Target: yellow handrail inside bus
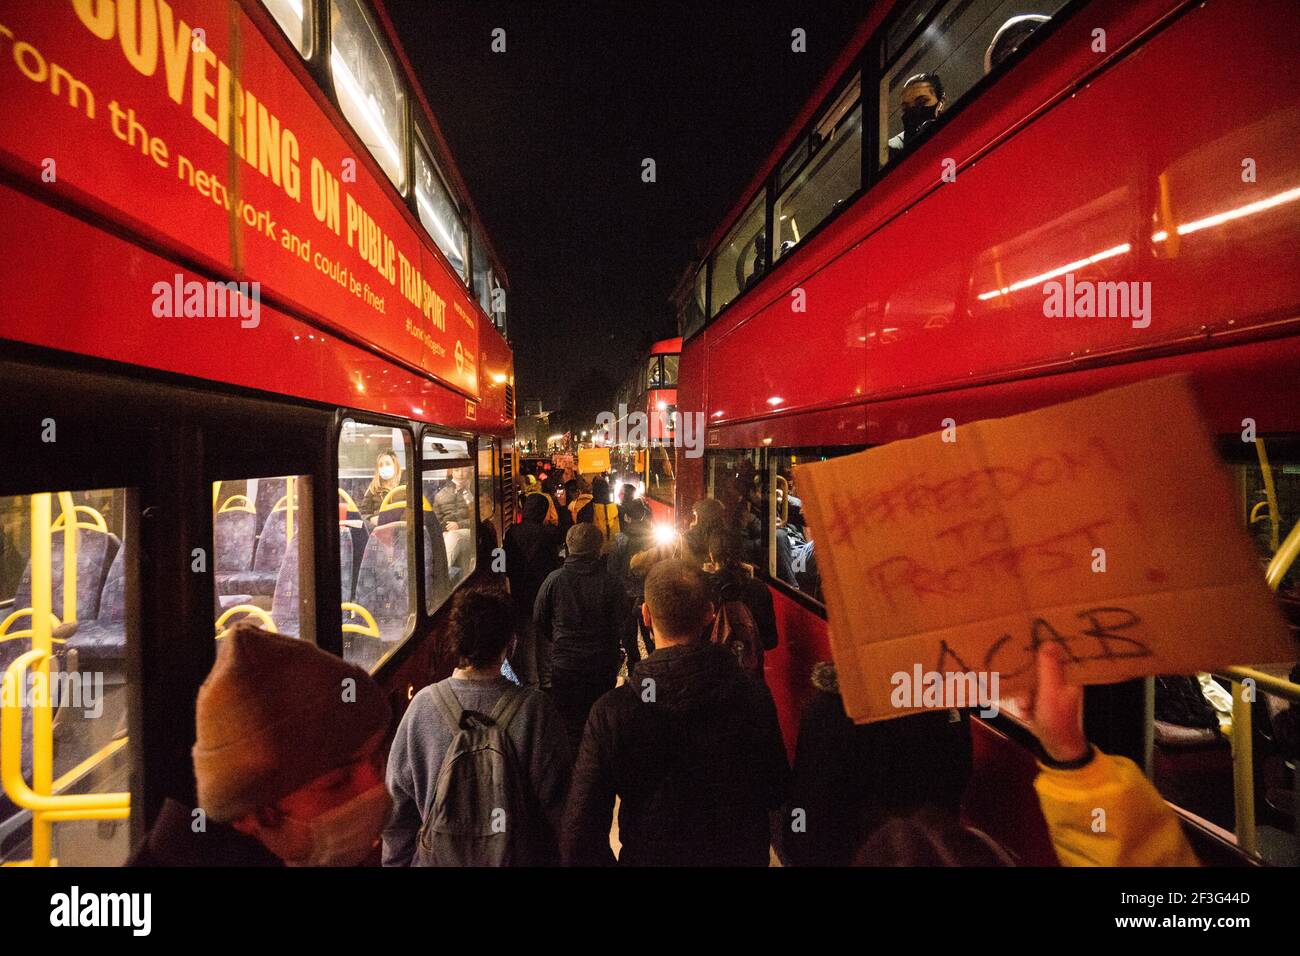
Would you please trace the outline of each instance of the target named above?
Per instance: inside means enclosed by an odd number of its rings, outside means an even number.
[[[1269,587],[1276,591],[1297,557],[1300,553],[1300,520],[1292,528],[1280,546],[1274,544],[1274,553],[1266,570],[1266,581]]]
[[[1279,544],[1279,527],[1280,517],[1278,509],[1276,492],[1271,469],[1264,441],[1260,438],[1256,438],[1255,444],[1263,478],[1271,522],[1270,529],[1270,551],[1276,554]]]
[[[1259,513],[1263,509],[1269,508],[1269,503],[1267,500],[1258,502],[1251,509],[1248,521],[1249,524],[1253,524],[1262,519]]]
[[[347,507],[348,511],[359,513],[359,509],[354,500],[349,494],[348,492],[341,488],[339,488],[337,493]]]
[[[52,633],[61,623],[53,612],[52,535],[61,528],[65,535],[65,621],[76,621],[76,532],[81,526],[108,532],[101,514],[88,506],[75,506],[70,493],[59,492],[61,515],[57,522],[51,522],[52,494],[41,493],[30,496],[32,607],[13,611],[0,626],[1,639],[31,638],[32,648],[17,658],[4,672],[0,703],[0,786],[14,804],[32,812],[32,859],[26,863],[20,862],[11,865],[52,866],[52,827],[55,822],[96,819],[124,819],[129,816],[129,793],[74,795],[55,795],[58,787],[69,775],[53,781],[53,723],[49,664],[54,644],[66,642]],[[23,778],[21,765],[23,709],[30,710],[32,743],[32,785]],[[9,632],[10,625],[21,616],[29,616],[32,626],[27,630]],[[29,668],[34,676],[34,686],[43,689],[27,702],[26,679]],[[96,521],[89,525],[77,519],[83,512],[93,515]]]
[[[393,503],[393,499],[400,490],[404,497],[407,485],[403,484],[399,484],[389,491],[382,500],[380,505],[379,512],[383,512],[391,510],[403,509],[407,506],[403,496],[403,500]]]
[[[34,627],[10,632],[9,628],[18,618],[34,616],[34,609],[29,607],[12,611],[0,624],[0,643],[23,638],[30,638],[34,636]],[[52,630],[60,626],[61,622],[51,611],[49,615]],[[51,636],[51,642],[56,643],[66,643],[66,638],[60,638]]]
[[[272,633],[278,633],[272,616],[264,609],[251,604],[239,604],[227,609],[216,619],[215,626],[218,640],[224,632],[226,623],[237,613],[245,613],[258,618],[264,624],[264,629]]]
[[[72,514],[73,520],[64,522],[62,529],[64,533],[64,558],[63,619],[65,623],[75,622],[77,618],[77,585],[78,545],[76,511],[71,492],[58,492],[61,511],[60,520],[66,514]],[[50,525],[48,532],[44,529],[49,520],[47,511],[45,521],[42,525],[43,537],[47,538],[54,533],[54,525]],[[36,525],[35,496],[32,498],[32,509],[33,533]],[[33,572],[35,568],[35,551],[33,551]],[[96,513],[102,526],[104,520]],[[105,525],[103,531],[108,531]]]
[[[1223,669],[1223,673],[1231,679],[1232,699],[1232,723],[1230,737],[1233,766],[1235,827],[1239,849],[1253,856],[1258,854],[1255,813],[1255,795],[1253,765],[1252,702],[1245,695],[1245,680],[1251,680],[1256,688],[1291,701],[1293,705],[1300,704],[1300,685],[1247,666],[1232,666]],[[1279,547],[1276,541],[1277,523],[1273,520],[1274,553],[1266,569],[1266,583],[1275,592],[1300,552],[1300,521],[1293,527]],[[1272,483],[1262,442],[1256,442],[1266,477],[1266,491],[1270,500],[1258,504],[1268,504],[1275,515],[1275,501],[1272,490]]]
[[[75,518],[75,527],[92,529],[108,533],[108,528],[105,520],[99,511],[88,505],[74,505],[72,510],[75,515],[87,514],[92,519],[88,524]],[[68,512],[65,508],[51,525],[51,533],[65,528]]]
[[[235,494],[226,499],[218,510],[218,513],[222,513],[234,511],[238,511],[250,513],[255,513],[255,508],[247,495],[239,494]]]
[[[376,637],[381,635],[375,619],[371,613],[363,606],[354,602],[342,602],[341,606],[343,611],[351,613],[362,618],[365,623],[361,625],[348,621],[343,622],[342,630],[347,633],[353,633]]]
[[[48,686],[50,651],[46,648],[35,648],[18,657],[5,671],[0,699],[0,783],[9,799],[16,805],[32,812],[32,866],[52,865],[52,825],[55,821],[116,819],[129,817],[130,794],[125,792],[97,794],[55,795],[50,772],[52,768],[52,735],[49,731],[50,705]],[[29,787],[21,772],[22,716],[26,673],[30,667],[46,685],[46,694],[32,695],[32,728],[33,784]]]

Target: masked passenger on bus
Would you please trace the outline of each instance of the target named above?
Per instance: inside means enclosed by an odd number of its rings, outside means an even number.
[[[402,468],[393,452],[385,451],[376,456],[375,473],[366,489],[359,507],[362,516],[373,521],[377,518],[385,497],[402,483]]]
[[[130,865],[152,866],[353,866],[378,859],[377,846],[392,805],[383,781],[384,738],[391,714],[382,689],[364,670],[310,644],[240,622],[217,638],[216,662],[198,692],[195,710],[196,741],[192,750],[198,809],[170,798]]]
[[[889,156],[891,161],[899,156],[912,145],[943,111],[946,105],[945,90],[941,79],[937,73],[929,72],[912,75],[903,84],[901,95],[901,114],[903,131],[888,139]]]

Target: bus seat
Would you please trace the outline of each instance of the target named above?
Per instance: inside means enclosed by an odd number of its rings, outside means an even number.
[[[255,596],[269,596],[274,594],[276,581],[287,548],[286,529],[286,519],[287,511],[282,509],[269,515],[257,540],[251,570],[232,572],[218,578],[218,590],[223,593],[243,592]]]
[[[352,529],[346,526],[340,525],[339,551],[340,555],[340,580],[342,601],[346,603],[352,601],[353,589],[355,576],[353,540]]]
[[[252,565],[255,546],[257,516],[253,512],[233,510],[218,513],[214,517],[214,568],[219,583],[223,574],[248,571]]]
[[[426,572],[427,598],[430,606],[435,609],[443,604],[450,595],[452,588],[446,546],[434,548],[434,541],[441,539],[440,523],[430,512],[424,515],[424,552]]]
[[[286,549],[276,581],[271,608],[271,615],[282,634],[295,637],[300,636],[299,610],[300,598],[298,548]]]
[[[256,529],[258,534],[262,533],[263,528],[272,512],[273,507],[286,493],[286,478],[258,478],[255,496],[256,522]]]
[[[108,572],[120,548],[120,541],[117,535],[79,526],[77,532],[77,619],[93,619],[98,616],[101,592]],[[54,613],[63,619],[63,572],[64,532],[60,530],[52,534],[51,567]],[[22,576],[15,598],[14,608],[31,607],[31,565],[29,560]]]
[[[385,642],[401,640],[405,635],[410,609],[411,583],[408,572],[407,529],[406,521],[398,521],[376,527],[368,539],[357,578],[354,601],[366,608],[374,617]]]
[[[79,669],[86,670],[88,665],[120,664],[125,656],[125,547],[118,550],[104,582],[96,618],[79,620],[75,631],[66,644],[67,649],[78,651]]]

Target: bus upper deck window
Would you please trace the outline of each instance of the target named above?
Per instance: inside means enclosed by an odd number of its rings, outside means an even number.
[[[985,76],[1006,62],[1065,5],[1066,0],[1041,3],[1036,14],[1022,14],[1018,5],[1008,0],[950,0],[922,14],[913,4],[888,32],[885,52],[886,66],[880,86],[880,166],[896,160],[922,140],[944,113],[948,112]]]
[[[504,334],[506,327],[506,290],[494,272],[491,279],[490,305],[489,312],[497,328]]]
[[[406,147],[405,89],[379,31],[359,0],[331,0],[331,72],[340,110],[399,191],[405,191],[406,179],[405,155]]]
[[[217,636],[231,625],[246,620],[264,630],[313,641],[315,637],[310,476],[301,475],[225,479],[214,483],[212,490],[214,549],[214,625]]]
[[[776,254],[778,258],[788,253],[813,229],[845,200],[857,192],[861,185],[862,131],[859,79],[856,75],[830,106],[790,159],[803,158],[804,165],[789,169],[790,178],[777,199],[774,208],[774,228],[777,234]]]
[[[680,355],[673,354],[663,356],[664,369],[662,379],[664,387],[675,387],[677,383],[680,358]]]
[[[484,311],[488,311],[490,276],[490,267],[485,246],[477,227],[473,231],[472,258],[472,290],[474,297],[483,307]]]
[[[760,277],[766,269],[768,243],[765,231],[765,193],[760,193],[716,251],[713,259],[711,309],[714,316]]]
[[[416,165],[415,187],[418,212],[423,225],[462,281],[466,281],[466,229],[448,190],[435,167],[430,154],[418,137],[415,151]]]
[[[132,489],[114,488],[73,492],[43,492],[21,496],[0,496],[0,674],[12,674],[18,693],[0,697],[0,707],[19,720],[18,766],[25,784],[39,796],[80,795],[93,805],[61,821],[37,820],[0,794],[0,865],[112,866],[122,864],[130,851],[131,763],[128,716],[135,694],[127,651],[139,638],[133,627],[140,616],[127,606],[138,564],[126,527],[127,515],[137,512]]]
[[[345,659],[374,671],[414,632],[416,616],[414,503],[419,501],[409,434],[401,428],[350,420],[343,421],[338,448],[339,547]]]
[[[305,0],[262,0],[263,5],[273,17],[301,55],[308,59],[312,53],[313,22],[311,4]]]

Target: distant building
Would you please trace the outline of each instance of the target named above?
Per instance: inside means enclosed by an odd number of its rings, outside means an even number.
[[[541,398],[524,398],[521,412],[516,417],[516,446],[520,454],[545,454],[547,449],[547,441],[551,433],[550,419],[553,412],[543,410]]]

